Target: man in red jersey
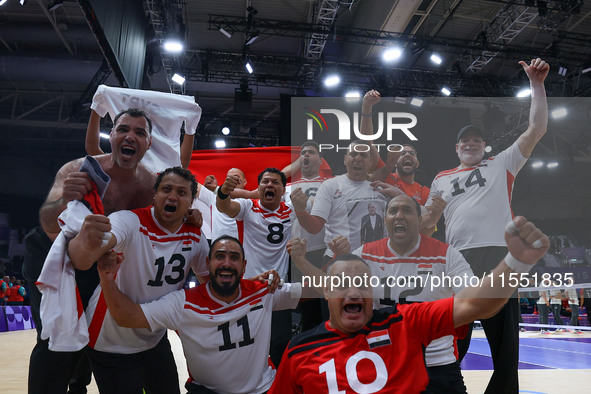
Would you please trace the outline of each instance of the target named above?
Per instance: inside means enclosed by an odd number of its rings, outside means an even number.
[[[325,297],[329,302],[330,321],[292,339],[284,356],[270,394],[279,393],[357,392],[372,393],[418,393],[424,390],[429,382],[423,359],[423,349],[431,340],[444,335],[465,335],[467,329],[465,325],[477,318],[485,318],[493,315],[504,305],[515,288],[507,285],[501,287],[501,278],[513,273],[525,273],[544,255],[549,246],[549,240],[539,229],[522,217],[517,217],[504,233],[509,252],[489,276],[483,278],[481,286],[465,288],[453,298],[417,304],[396,305],[379,310],[373,310],[372,290],[368,283],[371,272],[367,265],[360,257],[352,255],[339,255],[328,270],[328,278],[325,288]],[[299,258],[296,254],[291,254],[294,259]]]

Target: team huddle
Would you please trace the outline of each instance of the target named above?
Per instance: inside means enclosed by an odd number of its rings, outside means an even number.
[[[40,226],[26,237],[25,277],[40,287],[31,291],[32,310],[39,336],[29,364],[29,393],[75,392],[88,383],[90,369],[101,393],[179,393],[179,378],[166,330],[175,330],[181,340],[190,377],[185,386],[188,393],[467,393],[459,366],[469,344],[471,322],[480,318],[487,335],[495,368],[486,393],[518,393],[518,301],[510,297],[515,288],[494,286],[494,277],[529,270],[549,248],[549,239],[527,219],[512,214],[510,203],[513,180],[546,131],[548,114],[544,83],[550,67],[539,58],[528,63],[520,62],[530,81],[532,96],[529,126],[508,149],[484,161],[484,132],[472,124],[459,130],[455,147],[461,165],[437,174],[430,189],[413,181],[419,162],[417,149],[406,144],[382,162],[375,147],[356,149],[367,141],[352,141],[343,158],[347,173],[331,177],[321,172],[322,152],[314,141],[303,143],[298,160],[281,170],[269,166],[260,172],[256,190],[247,190],[244,172],[232,167],[220,187],[199,184],[187,167],[182,145],[177,159],[143,162],[144,156],[155,143],[151,114],[134,108],[117,111],[110,135],[111,153],[89,156],[67,163],[60,169],[40,213]],[[370,275],[383,285],[390,277],[421,277],[426,281],[405,286],[317,286],[301,278],[364,277]],[[371,90],[362,98],[360,133],[373,134],[372,107],[380,101],[379,92]],[[469,277],[491,272],[483,286],[431,285],[435,276]],[[100,89],[101,102],[92,108],[105,115],[115,100],[106,99],[116,91]],[[430,237],[443,214],[446,243]],[[292,312],[296,307],[302,318],[293,337]],[[200,285],[183,288],[192,271]]]

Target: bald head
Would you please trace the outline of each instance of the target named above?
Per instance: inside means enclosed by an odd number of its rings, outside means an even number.
[[[236,187],[238,189],[244,189],[247,182],[243,171],[237,168],[232,168],[227,172],[227,176],[233,175],[237,175],[240,179],[240,181]]]

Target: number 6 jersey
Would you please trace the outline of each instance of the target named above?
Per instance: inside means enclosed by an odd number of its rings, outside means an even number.
[[[504,237],[504,230],[506,223],[512,219],[513,215],[510,205],[514,180],[518,172],[528,159],[522,156],[516,142],[514,144],[496,156],[491,157],[474,166],[465,168],[458,167],[450,170],[440,172],[433,181],[427,206],[431,204],[432,196],[437,195],[446,201],[447,205],[443,212],[445,218],[446,232],[446,242],[461,250],[472,248],[490,246],[507,246]]]
[[[145,303],[158,299],[167,294],[182,288],[188,272],[191,267],[195,274],[201,276],[208,275],[205,259],[209,251],[208,245],[199,228],[193,225],[184,223],[176,232],[171,233],[159,225],[153,215],[153,206],[132,211],[119,211],[109,215],[113,233],[118,241],[113,251],[123,254],[124,259],[117,274],[116,282],[120,290],[136,303]],[[152,349],[162,338],[167,329],[154,330],[119,327],[108,311],[99,286],[90,300],[86,313],[89,320],[89,346],[95,350],[113,353],[130,354]]]

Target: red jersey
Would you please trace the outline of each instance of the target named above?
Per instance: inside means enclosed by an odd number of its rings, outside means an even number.
[[[467,325],[457,330],[453,326],[453,297],[437,301],[413,304],[398,305],[374,311],[373,317],[365,327],[355,334],[350,335],[331,328],[327,321],[314,329],[295,336],[291,341],[284,355],[274,382],[268,394],[305,393],[418,393],[424,390],[429,382],[423,356],[424,349],[433,339],[446,335],[466,336]]]
[[[415,182],[413,184],[409,184],[400,179],[397,173],[392,173],[386,178],[384,182],[397,187],[404,192],[404,193],[418,201],[420,205],[424,205],[427,201],[429,195],[430,189],[427,187]]]

